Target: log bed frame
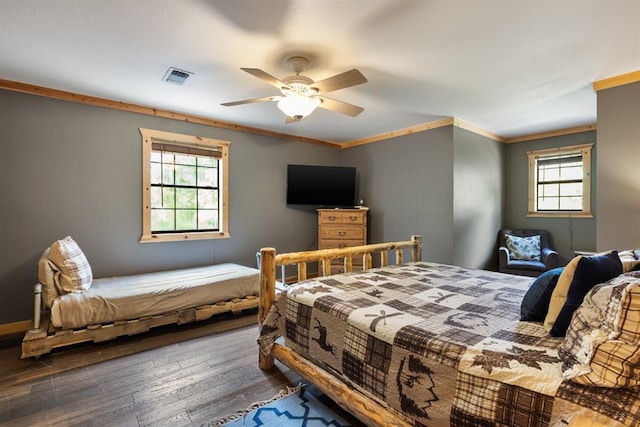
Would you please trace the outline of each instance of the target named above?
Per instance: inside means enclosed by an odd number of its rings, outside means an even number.
[[[276,254],[276,249],[267,247],[260,250],[260,298],[258,316],[259,326],[263,323],[275,299],[276,267],[288,265],[297,265],[298,281],[306,280],[307,276],[307,262],[320,262],[322,276],[331,275],[331,259],[343,259],[345,272],[353,272],[352,263],[353,257],[363,256],[363,271],[372,268],[372,254],[379,253],[381,266],[388,266],[388,251],[395,251],[396,264],[402,264],[404,259],[403,252],[406,249],[410,250],[410,262],[422,261],[422,240],[420,235],[413,235],[409,241],[403,241],[368,245],[337,249],[328,249],[294,253]],[[259,366],[263,371],[274,368],[274,359],[276,359],[310,381],[319,389],[341,406],[369,426],[409,426],[413,424],[407,419],[342,382],[333,375],[307,360],[284,345],[275,343],[270,357],[259,352]]]

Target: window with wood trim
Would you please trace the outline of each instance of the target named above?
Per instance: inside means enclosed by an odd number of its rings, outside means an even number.
[[[228,150],[229,142],[194,136],[172,133],[141,128],[143,151],[143,230],[140,242],[151,242],[226,238],[230,237],[228,229]]]
[[[542,216],[561,217],[576,216],[591,217],[590,203],[591,155],[592,144],[583,145],[533,151],[527,152],[529,167],[529,183],[528,216]]]

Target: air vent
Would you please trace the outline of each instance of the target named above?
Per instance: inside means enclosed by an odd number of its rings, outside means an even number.
[[[162,81],[179,85],[183,85],[188,78],[195,73],[171,67],[170,67],[165,74]]]

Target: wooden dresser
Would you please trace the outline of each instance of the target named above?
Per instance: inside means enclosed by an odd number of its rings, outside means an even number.
[[[349,247],[367,244],[367,220],[368,208],[364,207],[363,208],[345,209],[318,209],[318,249],[328,249]],[[331,273],[336,274],[344,272],[344,265],[338,260],[332,261],[331,268]],[[353,259],[353,266],[354,271],[362,268],[362,259]]]

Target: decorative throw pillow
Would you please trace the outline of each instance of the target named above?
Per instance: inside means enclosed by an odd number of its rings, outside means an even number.
[[[523,298],[521,305],[521,315],[520,320],[527,321],[544,321],[545,317],[547,313],[552,293],[564,268],[565,267],[559,267],[547,271],[541,274],[533,283],[528,290]]]
[[[552,293],[552,294],[547,313],[544,320],[544,328],[549,333],[566,300],[570,284],[571,284],[576,267],[582,256],[576,256],[567,264],[562,272]]]
[[[509,251],[510,258],[515,260],[536,261],[540,261],[540,235],[521,237],[510,235],[505,235],[505,240],[507,248]]]
[[[622,265],[619,257],[617,251],[613,251],[602,255],[586,256],[579,260],[571,283],[568,290],[567,298],[550,331],[550,334],[557,337],[565,335],[573,314],[583,301],[586,294],[596,285],[607,281],[621,274],[622,274]]]
[[[559,349],[559,355],[563,362],[563,375],[565,379],[582,384],[616,388],[623,387],[632,387],[640,385],[640,272],[633,272],[620,275],[606,283],[595,286],[587,295],[583,303],[576,311],[563,342]]]
[[[82,293],[89,289],[92,282],[92,271],[87,259],[82,251],[75,241],[69,235],[65,238],[57,241],[52,244],[50,248],[49,258],[53,263],[57,270],[54,274],[56,284],[63,292],[72,293]]]

